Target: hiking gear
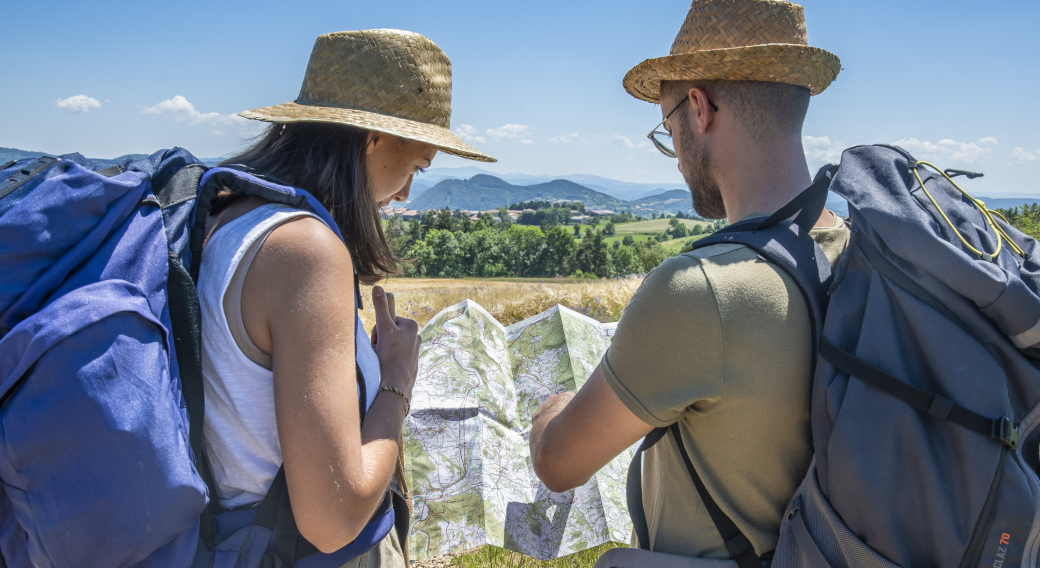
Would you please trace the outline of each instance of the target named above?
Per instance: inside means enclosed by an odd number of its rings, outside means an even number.
[[[396,498],[388,494],[373,520],[352,544],[331,555],[316,554],[296,530],[283,480],[275,480],[259,508],[222,512],[216,503],[209,466],[201,448],[204,400],[199,347],[200,311],[195,289],[208,211],[217,191],[224,187],[315,213],[339,236],[338,228],[322,205],[306,192],[225,167],[208,169],[182,148],[157,152],[148,158],[102,169],[77,154],[17,162],[0,173],[0,267],[0,435],[3,439],[0,468],[0,552],[7,566],[208,566],[251,568],[263,562],[305,567],[336,566],[374,546],[394,526]]]
[[[682,105],[690,100],[689,96],[683,98],[647,136],[658,150],[665,155],[672,158],[678,158],[671,142],[672,134],[666,130],[660,130],[664,124]],[[716,112],[720,109],[709,99],[708,103]]]
[[[450,131],[452,77],[450,61],[442,50],[431,40],[417,33],[391,29],[336,32],[319,36],[314,44],[299,96],[295,101],[238,113],[245,118],[275,123],[306,122],[337,123],[385,133],[430,144],[449,154],[484,162],[496,162],[494,158],[473,148]]]
[[[707,80],[729,80],[779,82],[807,87],[813,95],[821,93],[831,84],[841,70],[840,60],[836,55],[808,45],[802,6],[781,0],[694,0],[667,56],[645,60],[630,70],[623,79],[623,86],[632,96],[653,103],[660,103],[660,85],[662,81]]]
[[[788,274],[796,283],[805,300],[815,338],[818,334],[826,306],[826,291],[831,275],[830,262],[809,233],[823,210],[830,178],[828,170],[820,174],[812,185],[767,219],[750,219],[734,224],[696,242],[693,249],[724,243],[741,244],[755,251]],[[629,468],[626,489],[628,506],[639,548],[650,549],[649,532],[642,500],[642,454],[657,443],[669,432],[681,455],[688,472],[708,513],[722,538],[732,561],[726,565],[742,568],[759,568],[763,558],[768,558],[768,551],[764,551],[760,559],[750,541],[724,512],[705,487],[688,454],[676,423],[666,428],[657,428],[644,438]],[[815,353],[817,344],[813,341],[811,353]]]
[[[985,567],[1036,566],[1040,539],[1040,454],[1040,265],[1040,246],[958,187],[949,175],[893,146],[862,146],[846,150],[829,189],[848,200],[852,232],[849,248],[837,266],[822,334],[813,388],[812,421],[815,460],[784,518],[773,566],[789,568],[928,566]]]

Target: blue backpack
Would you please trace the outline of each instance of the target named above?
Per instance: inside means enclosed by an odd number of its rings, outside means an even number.
[[[400,495],[391,491],[356,541],[332,554],[320,554],[296,529],[282,470],[258,508],[232,511],[220,510],[202,445],[203,395],[200,348],[200,315],[195,283],[200,268],[205,219],[218,189],[227,188],[316,213],[338,236],[337,226],[321,203],[304,191],[229,167],[207,168],[184,149],[174,149],[104,168],[76,154],[11,162],[0,169],[0,397],[0,566],[75,567],[153,566],[174,567],[338,566],[374,547],[396,526],[403,543],[407,518]]]

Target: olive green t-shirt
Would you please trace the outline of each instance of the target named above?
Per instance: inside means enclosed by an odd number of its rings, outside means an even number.
[[[805,301],[791,277],[747,247],[733,244],[718,244],[688,252],[666,261],[648,275],[625,311],[600,368],[613,391],[634,414],[654,428],[678,422],[685,447],[710,494],[753,544],[758,556],[776,548],[782,514],[808,469],[812,456],[809,418],[811,345],[810,320]],[[672,437],[667,435],[644,455],[643,496],[652,550],[688,556],[728,558],[724,543],[701,501]],[[833,227],[815,229],[811,232],[833,265],[847,246],[849,231],[837,215]]]

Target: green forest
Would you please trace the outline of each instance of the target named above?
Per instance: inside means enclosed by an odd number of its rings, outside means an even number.
[[[1040,239],[1040,204],[1034,203],[1008,209],[997,209],[996,211],[1004,217],[1011,225],[1035,239]]]
[[[385,232],[396,255],[403,260],[402,269],[407,276],[456,278],[463,277],[558,277],[612,278],[646,273],[677,252],[661,243],[690,236],[690,230],[677,218],[670,218],[663,232],[640,239],[632,235],[614,239],[617,224],[638,220],[627,213],[595,219],[596,225],[558,225],[543,215],[540,224],[534,225],[534,218],[521,220],[532,224],[514,223],[503,210],[500,223],[486,212],[475,222],[464,212],[446,210],[426,211],[422,218],[406,222],[398,215],[385,220]],[[700,228],[690,242],[723,226],[723,221]],[[557,213],[558,208],[542,207],[533,213]]]

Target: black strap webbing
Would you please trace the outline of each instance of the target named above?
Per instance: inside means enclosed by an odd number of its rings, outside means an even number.
[[[977,433],[999,440],[1012,451],[1016,450],[1018,445],[1018,430],[1010,418],[1004,417],[992,419],[960,406],[944,396],[919,389],[890,375],[866,362],[822,339],[818,353],[827,361],[842,371],[870,386],[888,394],[907,404],[940,420],[945,420]]]
[[[672,424],[669,428],[691,478],[705,507],[722,538],[731,557],[740,568],[760,568],[759,559],[756,555],[752,544],[736,525],[722,510],[718,504],[711,496],[696,470],[682,441],[680,432],[677,424]]]
[[[11,175],[7,178],[0,181],[0,199],[8,195],[20,187],[34,178],[55,163],[59,161],[59,158],[47,156],[43,156]]]
[[[671,432],[685,465],[703,503],[724,542],[731,559],[735,561],[740,568],[760,568],[761,564],[750,541],[721,509],[707,490],[695,469],[682,441],[677,423],[669,427],[656,429],[646,436],[637,451],[629,468],[626,486],[626,497],[630,515],[639,548],[650,550],[650,545],[648,525],[642,499],[642,454],[656,444],[666,434]]]
[[[111,178],[120,174],[124,171],[123,167],[117,164],[103,169],[97,170],[97,173],[102,176]]]
[[[201,518],[200,534],[208,549],[213,548],[216,528],[215,519],[218,509],[215,486],[202,443],[205,401],[201,363],[201,310],[194,282],[173,251],[169,251],[168,267],[168,299],[174,344],[182,385],[182,392],[189,420],[189,442],[194,455],[196,468],[209,491],[209,503]]]
[[[656,444],[663,436],[667,432],[667,428],[659,428],[650,432],[644,439],[634,456],[628,470],[626,486],[626,500],[637,541],[637,546],[642,549],[650,550],[650,545],[648,525],[642,499],[642,454]]]
[[[807,233],[815,224],[825,207],[828,191],[834,174],[838,166],[828,164],[820,169],[814,179],[813,183],[794,198],[763,221],[755,229],[761,230],[793,217],[794,223]]]

